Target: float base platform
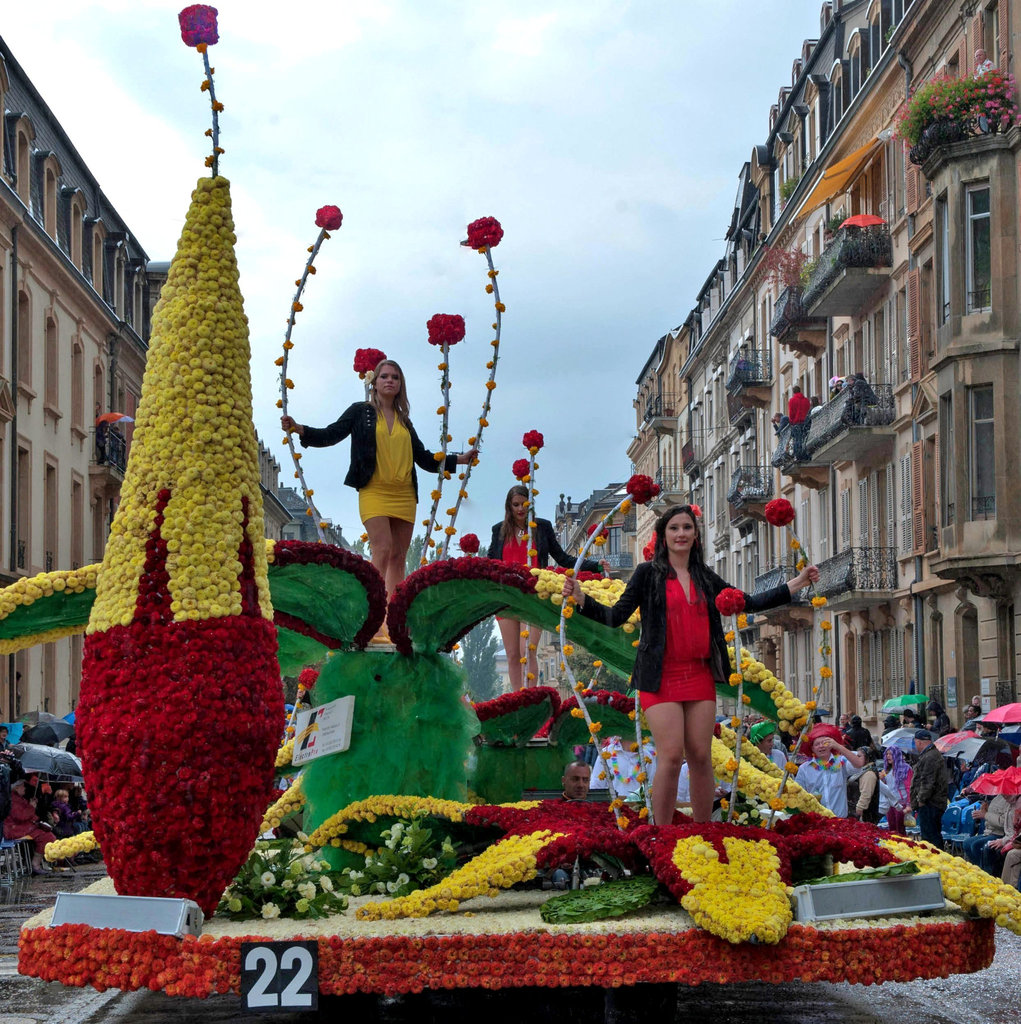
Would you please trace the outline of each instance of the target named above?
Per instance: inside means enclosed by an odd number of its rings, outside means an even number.
[[[697,984],[737,982],[844,981],[869,984],[972,973],[989,966],[994,956],[994,923],[989,920],[970,919],[954,908],[925,917],[838,921],[816,927],[794,924],[780,945],[733,945],[695,927],[680,906],[656,907],[615,920],[569,926],[544,925],[537,909],[552,894],[530,889],[464,902],[460,911],[421,919],[381,922],[356,921],[353,910],[366,900],[354,900],[347,914],[318,921],[289,920],[233,922],[213,918],[198,939],[75,925],[49,926],[50,909],[24,923],[20,937],[19,970],[22,974],[69,985],[161,991],[172,996],[196,997],[240,992],[240,948],[242,941],[308,939],[319,943],[319,991],[324,995],[373,994],[390,996],[432,990],[633,986],[645,983]],[[106,878],[86,891],[113,892]]]

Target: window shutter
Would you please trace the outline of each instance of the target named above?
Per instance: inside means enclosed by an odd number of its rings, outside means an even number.
[[[920,178],[920,170],[913,164],[908,164],[905,173],[905,212],[910,215],[916,212],[919,204]],[[907,154],[904,158],[907,162]]]
[[[896,502],[895,498],[896,490],[896,471],[892,462],[886,466],[885,498],[886,506],[886,531],[885,546],[895,548],[897,544],[896,529]]]
[[[870,635],[870,698],[876,700],[882,696],[883,684],[882,632],[878,630],[873,630]]]
[[[841,550],[846,550],[851,546],[850,535],[850,488],[843,488],[840,496],[841,506]]]
[[[880,496],[879,473],[872,474],[870,485],[870,530],[867,542],[867,546],[879,547],[880,520],[879,500]]]
[[[860,633],[855,635],[855,659],[856,681],[857,701],[860,706],[866,695],[865,684],[865,649],[863,637]]]
[[[998,57],[998,68],[1005,73],[1008,71],[1009,59],[1009,37],[1010,29],[1008,5],[1008,0],[999,0],[997,7],[998,31],[1000,50]],[[997,55],[988,55],[990,59],[995,59]]]
[[[858,542],[859,546],[864,547],[869,546],[869,496],[868,477],[858,480],[858,509],[859,513]]]
[[[925,549],[924,526],[924,485],[923,442],[913,442],[911,452],[912,488],[912,546],[914,554],[922,554]]]
[[[918,269],[910,270],[907,276],[908,337],[910,368],[911,380],[918,380],[921,376],[922,369],[921,348],[920,273]]]
[[[969,76],[970,66],[968,59],[968,49],[966,37],[962,36],[959,42],[958,49],[958,76],[962,79]]]
[[[901,551],[906,554],[912,551],[913,547],[912,496],[912,457],[909,453],[901,457],[901,490],[900,505],[901,527]]]
[[[941,467],[941,438],[938,430],[935,435],[935,444],[934,453],[935,459],[934,496],[936,512],[935,517],[937,528],[940,521],[939,502],[945,483],[942,478]],[[926,550],[939,548],[939,530],[935,529],[935,539],[925,538]]]
[[[976,49],[984,47],[983,18],[981,12],[972,19],[971,28],[971,37],[972,55]],[[974,60],[972,64],[968,65],[966,74],[970,75],[974,73]],[[995,55],[989,59],[995,59]]]

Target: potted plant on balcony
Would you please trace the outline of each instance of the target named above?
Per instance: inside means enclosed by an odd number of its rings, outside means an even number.
[[[1001,132],[1018,122],[1017,88],[1013,75],[994,69],[979,75],[957,79],[940,75],[919,86],[900,110],[897,119],[896,136],[910,144],[909,159],[916,164],[922,164],[934,150],[972,135]]]

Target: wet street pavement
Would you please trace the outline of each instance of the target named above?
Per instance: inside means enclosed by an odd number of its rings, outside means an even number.
[[[0,887],[0,1024],[163,1024],[198,1020],[206,1024],[247,1021],[275,1024],[310,1024],[314,1021],[358,1020],[415,1024],[456,1024],[470,1020],[491,1024],[593,1024],[597,1022],[663,1024],[674,1021],[740,1024],[875,1024],[904,1021],[908,1024],[1017,1024],[1021,1019],[1021,937],[998,928],[996,935],[997,953],[993,965],[980,974],[872,987],[845,984],[765,985],[646,986],[604,994],[600,989],[447,993],[388,1000],[365,997],[321,1000],[318,1013],[256,1014],[245,1012],[239,997],[216,997],[206,1000],[173,999],[159,994],[69,989],[16,974],[17,936],[22,921],[54,902],[57,891],[78,891],[103,875],[102,865],[88,865],[69,872],[18,880],[13,887]]]

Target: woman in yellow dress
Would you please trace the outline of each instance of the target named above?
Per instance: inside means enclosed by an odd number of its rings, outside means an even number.
[[[406,574],[406,557],[414,529],[418,491],[415,465],[432,474],[439,469],[433,452],[425,448],[412,425],[403,372],[394,360],[383,360],[377,366],[369,390],[369,401],[352,403],[333,424],[321,429],[299,424],[288,415],[281,418],[283,430],[297,434],[303,447],[325,447],[334,445],[351,435],[351,464],[344,482],[359,491],[359,513],[368,535],[372,562],[385,580],[388,599]],[[478,456],[477,448],[445,458],[444,469],[450,473],[457,465],[466,465]]]

